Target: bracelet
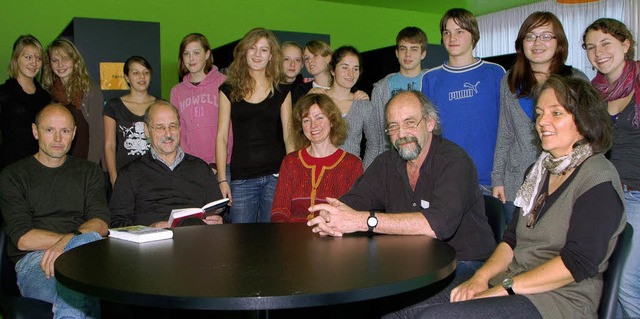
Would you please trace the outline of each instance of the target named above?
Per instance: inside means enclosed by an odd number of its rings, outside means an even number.
[[[224,183],[228,183],[229,182],[225,179],[223,180],[218,181],[218,184]]]

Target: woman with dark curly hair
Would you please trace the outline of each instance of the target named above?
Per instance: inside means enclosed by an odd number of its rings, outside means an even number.
[[[314,217],[314,213],[309,213],[308,208],[316,203],[323,202],[326,197],[338,198],[348,191],[357,178],[363,173],[362,163],[359,158],[339,148],[346,138],[348,127],[339,110],[331,98],[323,94],[309,94],[302,97],[296,104],[293,115],[293,126],[292,138],[298,151],[289,154],[284,158],[280,171],[280,175],[271,212],[271,220],[275,222],[305,222]]]
[[[607,103],[608,110],[613,124],[613,145],[609,155],[609,159],[617,169],[621,179],[625,197],[625,208],[628,221],[635,229],[629,256],[624,267],[618,298],[627,318],[633,318],[640,317],[640,240],[640,171],[640,61],[634,61],[634,51],[635,43],[634,38],[625,24],[614,19],[603,18],[595,21],[587,27],[583,36],[583,47],[587,52],[589,60],[598,73],[592,81],[593,86],[598,90]]]

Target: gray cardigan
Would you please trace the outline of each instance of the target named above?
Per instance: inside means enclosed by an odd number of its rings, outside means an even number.
[[[372,105],[369,100],[354,100],[348,113],[344,117],[349,126],[347,138],[344,143],[340,148],[360,158],[362,135],[363,131],[366,138],[366,148],[363,161],[363,166],[365,170],[384,149],[380,147],[382,143],[380,142],[381,134],[379,125]]]
[[[536,131],[534,123],[524,112],[515,93],[510,92],[507,81],[510,71],[503,76],[500,85],[500,113],[493,168],[491,176],[493,186],[504,186],[506,196],[508,201],[513,201],[520,186],[524,180],[526,169],[537,159],[541,150],[540,141]],[[572,76],[588,81],[587,75],[572,67]]]

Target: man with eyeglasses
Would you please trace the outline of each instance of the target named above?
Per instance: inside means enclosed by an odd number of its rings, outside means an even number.
[[[161,228],[169,227],[168,221],[171,210],[193,207],[201,207],[208,203],[222,198],[215,175],[204,161],[194,156],[185,153],[179,146],[180,136],[180,117],[175,107],[165,100],[156,100],[146,111],[144,117],[145,133],[151,146],[148,153],[122,168],[117,178],[109,205],[112,215],[111,227],[121,227],[135,225],[143,225]],[[215,215],[202,220],[198,219],[185,219],[190,224],[222,224],[222,217]]]
[[[463,148],[472,157],[478,172],[479,186],[485,195],[491,195],[491,175],[498,128],[500,104],[500,82],[505,73],[504,69],[499,65],[474,57],[472,52],[481,37],[477,20],[469,10],[455,8],[446,12],[440,20],[441,41],[448,54],[448,60],[443,65],[429,70],[422,79],[422,91],[437,107],[442,123],[442,135]]]
[[[408,235],[425,235],[440,239],[450,244],[456,251],[457,266],[456,277],[460,276],[461,280],[454,280],[452,284],[458,284],[473,274],[489,256],[496,245],[484,211],[484,201],[478,185],[476,169],[471,159],[463,149],[440,136],[440,123],[434,107],[419,91],[402,91],[388,102],[386,109],[387,132],[395,149],[389,150],[377,157],[348,193],[339,199],[327,198],[328,204],[320,204],[310,207],[310,211],[318,211],[319,215],[307,223],[315,234],[337,236],[358,231],[365,232]],[[403,310],[403,317],[409,314],[412,310]]]

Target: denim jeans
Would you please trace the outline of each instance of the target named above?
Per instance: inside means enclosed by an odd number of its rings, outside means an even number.
[[[508,296],[478,299],[468,300],[468,301],[452,303],[448,301],[445,303],[429,306],[415,316],[415,318],[432,318],[445,319],[449,318],[454,319],[462,318],[467,319],[471,319],[476,318],[481,319],[498,318],[505,319],[509,318],[526,319],[542,319],[542,317],[531,301],[523,295]]]
[[[456,264],[455,277],[444,289],[432,296],[422,301],[401,310],[382,316],[386,319],[399,318],[405,319],[414,318],[418,314],[428,307],[435,305],[446,303],[449,303],[451,291],[456,287],[472,277],[475,273],[475,271],[481,267],[484,262],[478,261],[458,261]]]
[[[230,183],[232,198],[232,202],[230,210],[230,219],[232,223],[269,223],[271,219],[271,208],[278,179],[278,174],[272,174],[251,179],[235,180]]]
[[[625,200],[625,207],[627,222],[633,227],[634,231],[632,239],[631,248],[623,269],[622,278],[618,294],[618,300],[624,313],[624,318],[640,318],[640,191],[631,191],[627,190],[624,192]]]
[[[98,298],[88,296],[72,290],[58,283],[54,276],[47,280],[40,264],[45,251],[34,251],[29,253],[19,260],[16,265],[17,283],[22,296],[42,300],[53,304],[52,310],[55,318],[100,318],[100,302]],[[65,251],[103,238],[96,232],[91,232],[73,237],[65,247]]]

